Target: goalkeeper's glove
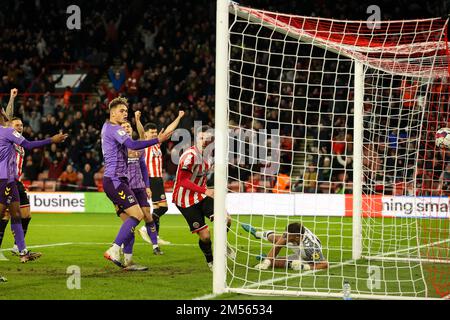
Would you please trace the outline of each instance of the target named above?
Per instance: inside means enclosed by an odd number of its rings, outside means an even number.
[[[302,270],[307,271],[311,269],[310,265],[306,263],[302,263],[302,261],[300,260],[295,260],[290,263],[291,270],[292,269],[298,271]]]
[[[268,259],[264,259],[263,262],[262,262],[255,266],[255,269],[260,270],[266,270],[270,267],[271,263],[272,262]]]

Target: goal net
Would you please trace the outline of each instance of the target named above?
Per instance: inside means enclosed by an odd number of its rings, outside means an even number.
[[[343,282],[349,282],[352,296],[358,298],[440,298],[449,295],[449,228],[450,152],[436,149],[433,136],[440,127],[449,127],[449,59],[447,41],[447,20],[443,19],[374,22],[334,20],[277,13],[248,8],[233,3],[229,5],[227,98],[228,156],[226,211],[232,216],[233,224],[227,235],[228,245],[236,250],[236,258],[227,258],[225,291],[261,295],[300,295],[342,297]],[[312,270],[294,270],[290,262],[264,269],[256,267],[272,249],[275,235],[282,235],[289,224],[299,222],[319,239],[321,252],[328,265],[327,269],[314,269],[320,262],[311,263],[311,242],[292,243],[291,249],[283,246],[277,256],[280,260],[299,259],[312,266]],[[314,249],[312,255],[319,259],[319,253]]]

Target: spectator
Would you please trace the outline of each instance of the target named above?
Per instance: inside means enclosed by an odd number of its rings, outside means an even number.
[[[314,164],[310,163],[307,168],[304,174],[303,181],[303,192],[306,193],[316,193],[317,181],[317,172],[316,168]]]
[[[126,72],[124,67],[121,67],[119,71],[114,72],[112,67],[109,68],[108,74],[109,78],[112,83],[113,87],[116,92],[122,92],[123,90],[123,86],[126,79]]]
[[[63,95],[63,103],[65,108],[69,108],[70,100],[72,96],[72,90],[70,86],[66,86],[66,88]]]
[[[27,156],[26,159],[25,164],[23,168],[23,179],[25,180],[29,180],[33,181],[38,179],[39,169],[39,168],[37,164],[33,162],[33,160],[31,156]]]
[[[65,191],[72,190],[76,190],[78,185],[81,181],[81,177],[80,176],[74,169],[72,165],[67,165],[66,170],[59,176],[58,181],[59,183],[60,181],[60,190]]]
[[[285,168],[281,167],[278,175],[276,181],[275,185],[272,192],[275,193],[289,193],[291,190],[291,184],[290,175],[288,175],[289,171]]]
[[[56,182],[63,172],[67,162],[67,158],[63,156],[62,157],[60,153],[58,154],[58,158],[53,160],[49,158],[48,157],[44,158],[44,166],[49,169],[48,170],[48,178],[51,180],[55,180]]]
[[[88,191],[92,191],[91,187],[92,188],[96,188],[96,182],[95,184],[94,174],[95,174],[91,167],[92,166],[88,163],[87,162],[84,166],[83,170],[81,171],[82,177],[82,188]]]

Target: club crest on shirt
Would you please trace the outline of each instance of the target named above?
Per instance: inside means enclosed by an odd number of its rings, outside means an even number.
[[[194,228],[197,228],[201,225],[197,222],[194,222],[193,225]]]
[[[134,203],[135,201],[133,196],[131,195],[129,195],[128,198],[128,202],[130,203]]]
[[[126,135],[126,132],[124,130],[120,129],[117,131],[120,136],[122,136]]]

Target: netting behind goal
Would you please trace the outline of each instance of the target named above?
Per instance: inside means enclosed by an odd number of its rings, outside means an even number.
[[[448,77],[447,21],[440,19],[382,22],[370,26],[365,22],[343,21],[302,17],[250,9],[233,4],[230,8],[228,105],[229,149],[227,210],[232,215],[234,224],[228,235],[228,244],[237,250],[237,259],[227,259],[227,290],[253,294],[320,295],[341,296],[343,281],[349,281],[354,295],[361,297],[441,297],[449,294],[449,212],[446,179],[450,172],[448,153],[435,149],[434,136],[436,129],[448,125]],[[287,266],[262,270],[254,268],[274,244],[244,231],[241,224],[250,224],[258,231],[272,231],[282,235],[288,224],[299,221],[320,239],[323,254],[330,266],[325,270],[294,271]],[[278,256],[287,257],[294,252],[283,249]]]

